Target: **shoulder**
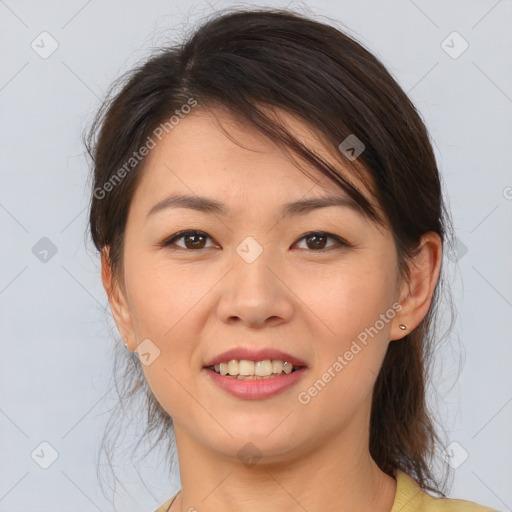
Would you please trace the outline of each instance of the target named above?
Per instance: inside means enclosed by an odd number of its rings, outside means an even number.
[[[170,498],[164,503],[157,508],[154,512],[167,512],[169,509],[172,503],[175,499],[179,492],[178,490],[171,498]]]
[[[500,512],[495,509],[490,508],[470,501],[459,499],[433,497],[419,487],[415,480],[403,471],[397,470],[395,475],[397,482],[397,488],[394,503],[391,512]],[[167,512],[178,493],[177,491],[173,496],[157,508],[154,512]]]
[[[397,483],[397,489],[394,503],[391,512],[499,512],[496,510],[470,501],[458,499],[434,497],[421,489],[415,480],[403,471],[397,469],[395,476]]]

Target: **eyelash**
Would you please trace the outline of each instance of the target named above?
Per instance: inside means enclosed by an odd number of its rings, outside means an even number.
[[[324,249],[310,250],[312,249],[300,249],[308,252],[319,253],[331,251],[330,250],[342,247],[351,247],[351,244],[339,237],[330,233],[321,231],[313,231],[305,234],[297,240],[300,241],[316,235],[325,236],[328,238],[334,239],[337,243],[338,247],[334,246]],[[211,239],[210,235],[198,230],[185,230],[171,236],[159,244],[160,247],[169,247],[174,244],[175,241],[184,238],[188,235],[203,235]],[[208,247],[199,249],[190,249],[178,246],[180,250],[191,251],[198,251],[212,248]]]

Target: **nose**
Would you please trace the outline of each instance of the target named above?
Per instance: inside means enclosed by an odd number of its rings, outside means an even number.
[[[218,304],[217,313],[220,320],[229,324],[241,324],[254,328],[260,328],[279,325],[290,321],[294,312],[294,295],[286,281],[286,277],[280,266],[275,261],[271,262],[269,251],[263,251],[255,260],[249,263],[235,253],[233,258],[234,264],[232,269],[221,283],[221,297]]]

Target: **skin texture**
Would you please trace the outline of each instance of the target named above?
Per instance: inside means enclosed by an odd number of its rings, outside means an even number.
[[[442,244],[437,233],[423,234],[421,251],[411,265],[411,282],[399,283],[395,245],[391,234],[359,213],[339,206],[318,209],[303,216],[280,218],[277,213],[282,204],[299,199],[344,193],[340,187],[312,167],[306,166],[313,179],[303,174],[275,144],[219,109],[216,117],[199,108],[185,118],[151,151],[130,208],[125,235],[123,282],[114,282],[105,250],[102,256],[102,277],[118,329],[132,351],[148,337],[161,353],[149,366],[142,365],[148,382],[157,399],[174,420],[183,490],[170,510],[227,511],[343,511],[391,511],[396,491],[396,480],[381,471],[369,455],[369,424],[372,389],[390,341],[399,340],[417,325],[427,313],[440,271]],[[211,382],[201,367],[214,356],[237,346],[277,348],[307,361],[308,371],[297,384],[277,396],[261,400],[244,400],[230,396]],[[297,394],[311,387],[364,330],[372,325],[397,302],[402,308],[307,405],[298,402]],[[226,204],[231,214],[225,217],[184,209],[167,209],[146,217],[153,205],[175,192],[212,197]],[[329,154],[316,135],[297,119],[280,111],[280,117],[315,150],[325,155]],[[158,244],[184,229],[199,230],[209,235],[198,250],[191,239],[181,238],[167,249]],[[236,253],[236,248],[249,235],[259,243],[263,252],[250,265]],[[352,246],[346,247],[329,238],[323,249],[303,235],[318,230],[339,236]],[[236,453],[250,441],[262,457],[251,467],[242,463]],[[221,129],[219,122],[243,147],[232,142]],[[359,189],[376,204],[369,191],[360,183]],[[399,323],[406,324],[408,331],[399,330]]]

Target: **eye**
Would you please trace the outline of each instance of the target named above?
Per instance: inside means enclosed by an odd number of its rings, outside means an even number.
[[[205,241],[212,238],[202,231],[194,230],[187,230],[178,233],[160,243],[160,247],[167,247],[174,245],[183,249],[196,250],[210,248],[205,246]],[[350,244],[339,237],[335,235],[321,231],[305,233],[298,241],[306,240],[306,246],[311,250],[308,252],[325,252],[332,249],[335,245],[350,247]],[[326,249],[326,244],[328,239],[334,240],[336,242]],[[185,245],[177,245],[175,242],[183,239]]]
[[[325,252],[326,241],[329,239],[334,240],[336,243],[330,246],[328,249],[329,251],[333,246],[349,246],[349,244],[337,236],[332,234],[320,231],[315,232],[311,232],[304,235],[298,240],[306,240],[306,246],[313,246],[312,251],[315,252]]]
[[[181,239],[185,240],[185,247],[181,246],[177,246],[186,249],[192,249],[192,250],[205,248],[204,240],[210,237],[205,233],[201,231],[193,230],[186,230],[188,231],[183,231],[162,242],[161,247],[167,247],[174,244],[174,242]]]

